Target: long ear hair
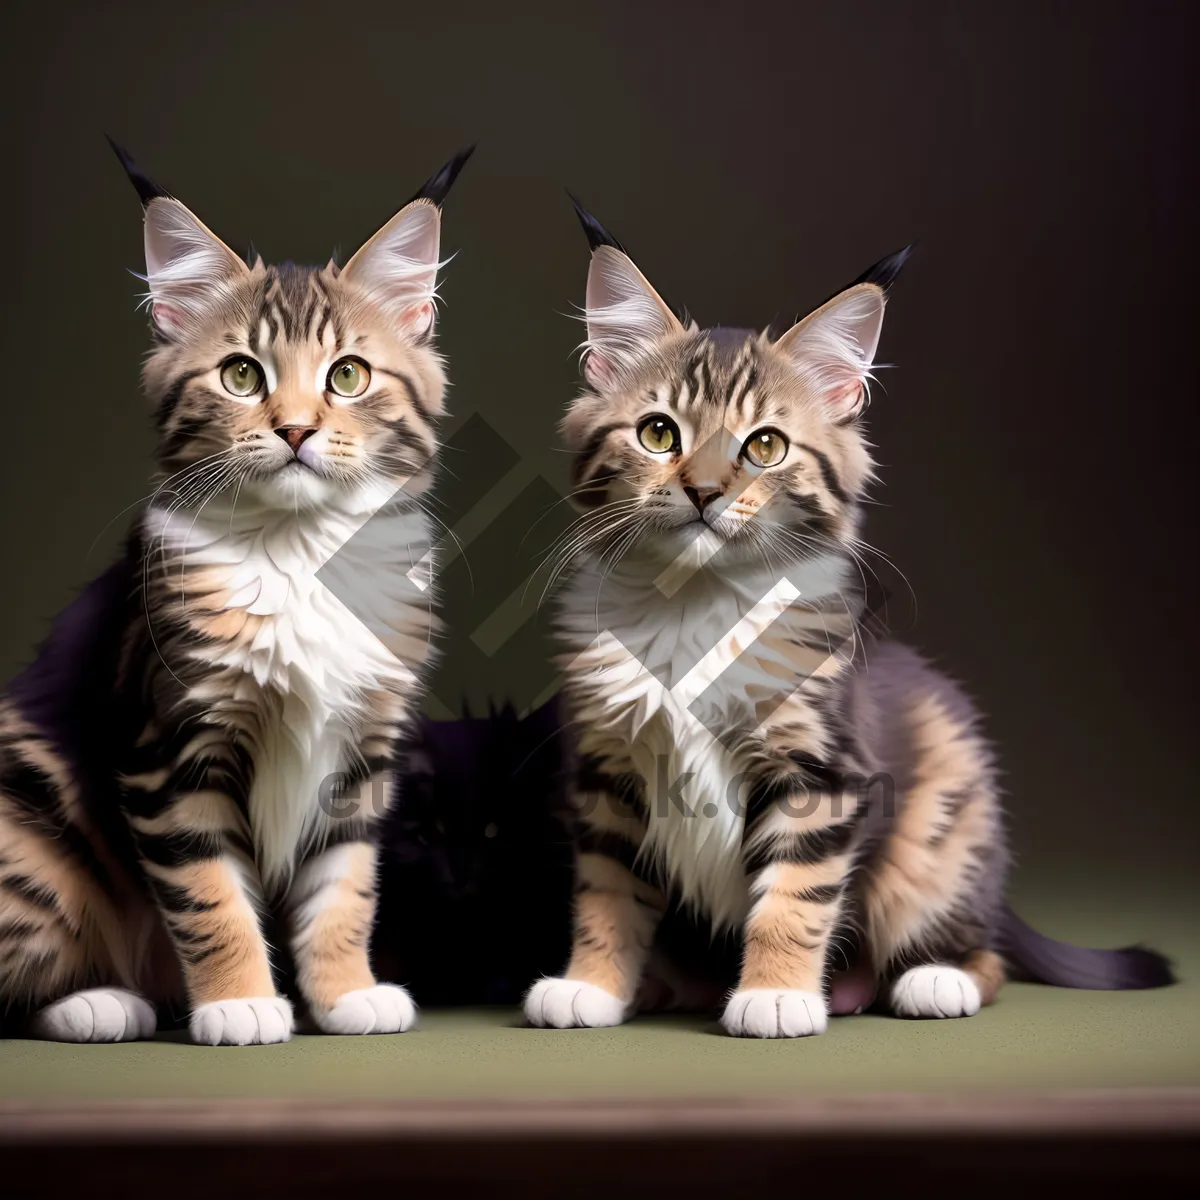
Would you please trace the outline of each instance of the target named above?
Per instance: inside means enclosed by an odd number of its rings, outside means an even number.
[[[215,300],[250,272],[246,262],[175,197],[152,180],[111,137],[107,138],[142,202],[144,217],[144,242],[149,304],[153,326],[159,334],[169,339],[178,335],[207,312]]]
[[[913,243],[873,264],[854,281],[795,324],[774,342],[792,360],[793,365],[833,420],[842,421],[854,418],[863,408],[880,337],[888,290],[914,249]]]
[[[587,239],[590,249],[594,252],[603,246],[607,246],[620,253],[630,257],[628,251],[596,217],[583,207],[575,195],[568,190],[567,194],[573,205],[575,212]],[[660,291],[655,292],[675,318],[685,327],[690,325],[691,321],[685,309],[673,303]]]
[[[592,252],[587,281],[585,308],[587,336],[583,346],[583,372],[589,384],[601,391],[612,386],[624,367],[656,341],[673,333],[685,331],[686,323],[652,286],[616,239],[568,192]]]
[[[438,271],[446,264],[440,261],[440,207],[462,168],[475,149],[471,146],[444,164],[388,222],[362,245],[341,270],[339,277],[359,287],[392,315],[396,328],[422,338],[433,330],[436,313]]]

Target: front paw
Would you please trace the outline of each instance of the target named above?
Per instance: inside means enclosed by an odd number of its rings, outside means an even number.
[[[824,1033],[827,1027],[827,1011],[823,996],[806,991],[786,989],[752,988],[736,991],[728,1002],[720,1024],[729,1035],[743,1037],[774,1038],[804,1037]]]
[[[583,981],[558,978],[542,979],[531,988],[525,999],[524,1010],[527,1018],[534,1026],[559,1028],[606,1027],[620,1025],[625,1018],[626,1005],[619,999],[600,987]]]
[[[293,1015],[290,1003],[282,997],[254,998],[221,1000],[200,1005],[193,1011],[190,1021],[190,1031],[193,1042],[205,1045],[260,1045],[280,1043],[289,1041],[293,1028]]]
[[[361,1035],[405,1032],[416,1024],[417,1009],[408,992],[398,985],[377,984],[371,987],[345,993],[325,1012],[313,1012],[313,1019],[323,1033],[338,1035]]]

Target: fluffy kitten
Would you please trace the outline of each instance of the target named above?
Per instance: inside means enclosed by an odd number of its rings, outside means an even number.
[[[194,1041],[212,1044],[278,1043],[292,1035],[293,1008],[277,989],[264,922],[276,921],[294,964],[297,991],[316,1027],[331,1034],[403,1031],[414,1022],[414,1004],[402,988],[377,984],[367,956],[376,886],[375,829],[387,803],[395,745],[418,711],[435,628],[430,531],[420,497],[431,481],[446,376],[432,342],[442,201],[467,155],[452,160],[345,264],[315,268],[242,261],[178,201],[154,185],[118,150],[144,204],[147,284],[154,344],[144,369],[145,390],[156,405],[160,473],[129,538],[126,554],[61,620],[43,653],[0,702],[0,1008],[28,1010],[35,1034],[59,1040],[110,1041],[149,1036],[156,1029],[155,1005],[185,994]],[[78,634],[91,616],[107,627],[98,640]]]
[[[965,693],[913,651],[871,632],[856,555],[861,502],[873,475],[862,419],[889,286],[908,254],[892,255],[780,336],[728,327],[702,330],[665,303],[610,234],[579,209],[592,249],[586,296],[585,390],[563,422],[579,500],[590,509],[564,542],[564,556],[581,560],[561,599],[558,623],[569,713],[579,739],[573,791],[580,821],[573,949],[563,977],[539,980],[525,998],[526,1015],[536,1026],[613,1026],[629,1015],[661,915],[672,897],[741,939],[740,975],[724,1007],[722,1026],[733,1036],[788,1037],[822,1033],[830,1011],[857,1011],[877,994],[897,1016],[968,1017],[993,1000],[1009,965],[1055,983],[1094,987],[1146,987],[1170,980],[1165,961],[1148,951],[1096,951],[1060,946],[1022,925],[1003,907],[1008,858],[991,749]],[[848,942],[858,948],[856,969],[830,991],[831,952]]]

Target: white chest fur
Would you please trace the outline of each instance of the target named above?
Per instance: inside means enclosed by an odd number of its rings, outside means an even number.
[[[369,514],[321,511],[281,513],[250,510],[242,513],[187,514],[150,510],[147,531],[163,538],[169,559],[222,581],[226,607],[253,616],[253,634],[197,653],[207,663],[241,672],[240,691],[260,700],[266,723],[257,740],[249,808],[260,873],[269,888],[288,877],[301,850],[323,841],[331,820],[330,785],[354,760],[364,715],[364,699],[370,692],[415,693],[417,663],[399,661],[372,630],[381,626],[403,630],[407,611],[415,628],[427,605],[429,538],[424,515],[412,510],[376,515],[365,529]]]
[[[586,565],[574,578],[564,598],[559,624],[570,652],[570,686],[584,743],[626,758],[645,782],[650,825],[642,853],[659,861],[686,901],[708,914],[719,928],[741,923],[748,908],[748,889],[742,866],[741,848],[748,775],[760,726],[756,697],[780,692],[780,674],[772,672],[769,653],[743,654],[780,616],[836,595],[845,570],[841,560],[820,559],[780,580],[764,571],[748,570],[735,580],[706,575],[703,587],[667,596],[649,575],[615,573],[601,580],[601,571]]]

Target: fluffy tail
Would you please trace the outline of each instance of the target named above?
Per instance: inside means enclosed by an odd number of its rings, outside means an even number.
[[[1014,978],[1056,986],[1092,990],[1138,990],[1166,986],[1176,982],[1170,962],[1157,952],[1140,947],[1106,950],[1081,947],[1055,940],[1035,930],[1020,919],[1011,909],[1005,907],[1000,928],[998,949],[1012,969]]]

